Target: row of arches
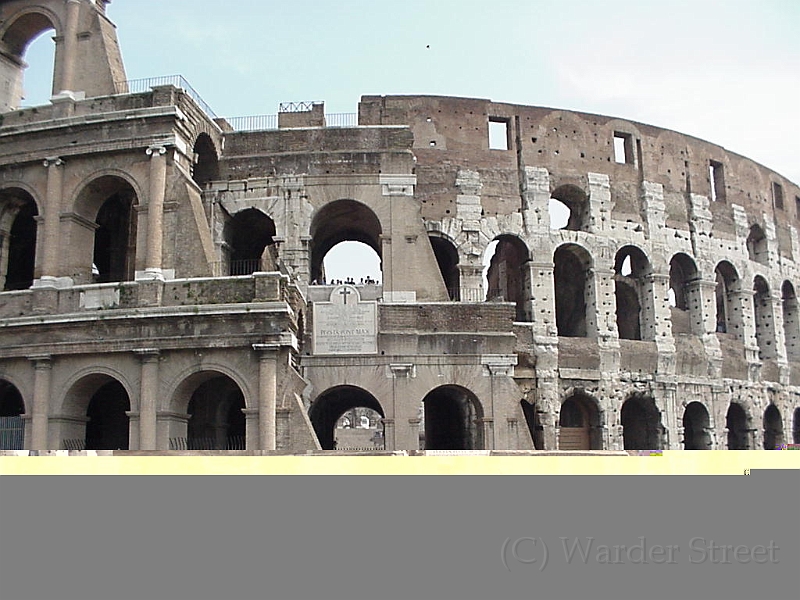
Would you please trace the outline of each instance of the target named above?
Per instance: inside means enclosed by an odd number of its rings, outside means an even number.
[[[561,405],[558,423],[559,427],[558,448],[564,450],[603,450],[601,410],[596,400],[587,394],[576,393],[569,396]],[[664,428],[661,422],[661,415],[651,397],[634,395],[624,402],[620,411],[620,421],[623,431],[623,445],[625,450],[656,450],[663,449]],[[710,414],[701,402],[693,401],[686,405],[680,423],[683,430],[682,447],[687,450],[710,450],[713,445]],[[736,402],[731,402],[726,413],[727,449],[734,450],[754,449],[753,434],[755,430],[742,405]],[[763,415],[763,449],[770,450],[779,449],[785,443],[785,439],[780,411],[774,404],[769,404]],[[793,443],[800,443],[800,407],[793,412]]]
[[[179,450],[244,450],[246,437],[245,402],[241,388],[229,376],[213,371],[203,371],[187,378],[177,389],[172,407],[179,418],[169,431],[169,448]],[[60,446],[66,449],[95,450],[127,450],[130,446],[130,396],[120,381],[106,374],[93,374],[82,378],[68,391],[63,409]],[[482,404],[473,392],[459,385],[443,385],[432,390],[421,400],[419,411],[419,448],[427,450],[485,450]],[[385,413],[380,401],[362,387],[341,384],[319,394],[309,407],[309,417],[322,449],[335,449],[336,430],[345,416],[357,409],[366,409],[382,419]],[[574,392],[562,402],[558,416],[558,448],[564,450],[599,450],[605,447],[602,410],[596,399],[583,392]],[[659,450],[666,447],[666,431],[653,397],[638,393],[629,396],[620,408],[623,447],[627,450]],[[0,449],[21,449],[22,437],[13,433],[22,429],[25,404],[19,390],[8,381],[0,379]],[[703,403],[695,401],[686,405],[680,422],[683,429],[683,447],[688,450],[706,450],[712,447],[710,416]],[[754,449],[755,428],[742,405],[731,401],[726,414],[727,448],[734,450]],[[785,442],[781,413],[773,403],[763,413],[763,449],[777,449]],[[541,446],[539,417],[533,407],[523,400],[521,404],[536,446]],[[799,406],[793,413],[792,443],[800,443],[800,410]]]

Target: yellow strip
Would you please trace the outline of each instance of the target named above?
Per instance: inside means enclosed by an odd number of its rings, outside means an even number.
[[[470,475],[525,475],[548,474],[573,475],[611,474],[700,475],[744,475],[747,469],[800,469],[800,451],[665,451],[661,456],[597,457],[526,456],[522,457],[453,456],[419,457],[388,456],[376,457],[331,456],[227,457],[204,457],[200,456],[106,457],[55,456],[51,457],[0,457],[0,475],[263,475],[267,474],[296,475],[323,474],[356,475],[442,475],[447,474]]]

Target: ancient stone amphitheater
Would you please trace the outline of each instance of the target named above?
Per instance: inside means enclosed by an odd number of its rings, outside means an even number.
[[[800,439],[800,317],[795,287],[800,281],[800,187],[768,168],[701,139],[620,118],[465,98],[417,96],[363,96],[356,115],[326,115],[322,103],[287,104],[274,116],[220,119],[181,77],[128,82],[105,0],[11,0],[0,4],[0,397],[0,449],[223,450],[301,452],[332,449],[346,438],[387,451],[771,449]],[[26,46],[35,36],[55,29],[56,51],[52,102],[43,106],[19,109]],[[324,256],[343,241],[362,242],[381,258],[381,281],[326,282]]]

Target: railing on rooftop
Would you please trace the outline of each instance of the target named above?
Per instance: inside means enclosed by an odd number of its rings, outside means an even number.
[[[279,112],[307,112],[312,111],[314,106],[324,104],[320,101],[303,101],[299,102],[284,102],[279,105]]]
[[[225,119],[234,131],[248,132],[249,131],[259,131],[274,130],[278,129],[278,114],[272,114],[270,115],[260,115],[237,117],[227,118]]]
[[[214,119],[218,118],[210,106],[202,98],[199,94],[188,82],[182,75],[172,75],[115,82],[116,91],[121,94],[128,93],[139,93],[146,92],[155,87],[171,85],[177,88],[184,90],[200,107],[210,118]]]

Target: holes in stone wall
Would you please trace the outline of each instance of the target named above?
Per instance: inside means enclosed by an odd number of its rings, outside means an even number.
[[[774,318],[769,287],[765,279],[759,275],[754,280],[753,312],[755,323],[755,329],[756,339],[759,350],[759,358],[762,360],[773,359],[776,357],[776,344],[774,328]]]
[[[746,243],[750,260],[764,265],[768,265],[768,247],[766,235],[761,227],[757,224],[752,224]]]

